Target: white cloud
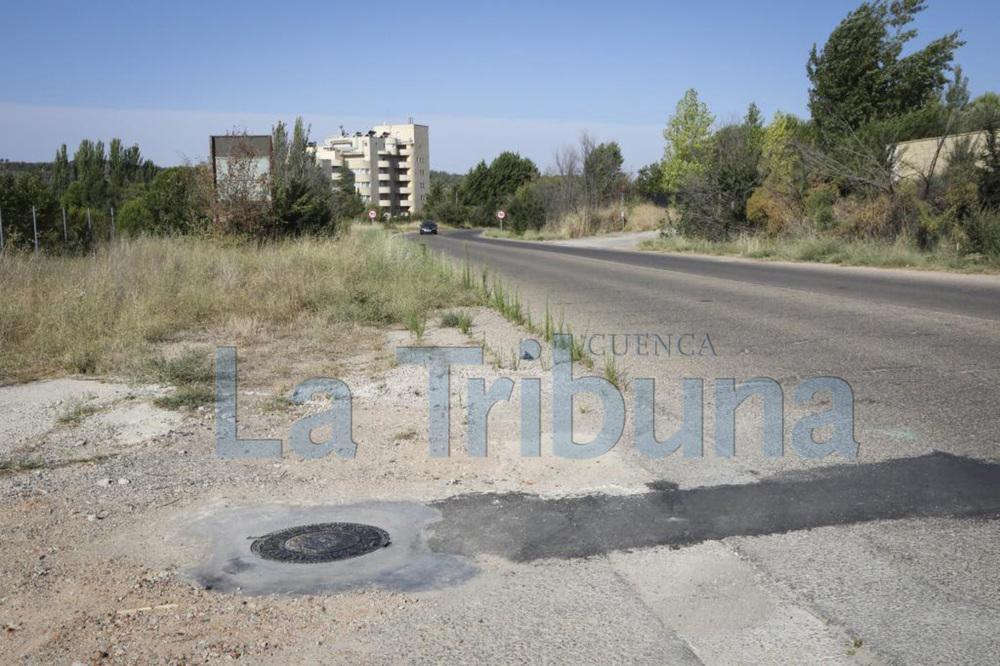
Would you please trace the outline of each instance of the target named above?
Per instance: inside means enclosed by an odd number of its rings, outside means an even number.
[[[235,126],[246,127],[250,133],[268,133],[277,120],[293,121],[296,114],[278,114],[173,110],[141,110],[58,107],[0,103],[0,119],[3,129],[0,139],[0,157],[14,160],[39,161],[51,159],[59,145],[66,143],[71,151],[84,138],[108,140],[118,136],[127,144],[138,143],[146,156],[165,166],[206,159],[209,135],[224,133]],[[661,126],[612,124],[572,120],[567,121],[490,117],[431,116],[415,117],[416,122],[429,125],[431,134],[431,165],[436,170],[463,172],[481,159],[491,159],[504,150],[513,150],[536,161],[543,171],[551,162],[554,151],[563,145],[575,143],[583,131],[588,131],[598,141],[617,141],[621,146],[628,169],[635,170],[661,156],[663,143]],[[366,130],[372,125],[384,122],[386,118],[302,114],[317,140],[338,132],[341,124],[347,131]],[[390,123],[406,120],[389,118]]]

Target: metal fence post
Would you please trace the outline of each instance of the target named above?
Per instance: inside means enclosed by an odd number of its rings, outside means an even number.
[[[66,210],[64,205],[62,208],[62,215],[64,230],[64,242],[68,243],[68,235],[66,215]]]
[[[110,210],[111,220],[111,241],[114,242],[115,231],[114,208],[112,206]]]
[[[0,251],[2,251],[4,247],[3,223],[2,218],[2,210],[0,210]]]
[[[36,211],[35,206],[32,206],[32,213],[34,236],[34,249],[37,254],[38,251],[38,235],[37,230]]]

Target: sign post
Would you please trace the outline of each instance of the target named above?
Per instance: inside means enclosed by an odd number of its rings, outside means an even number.
[[[626,228],[625,196],[625,186],[621,186],[621,195],[620,214],[622,226],[622,231],[624,232]]]
[[[500,223],[500,231],[501,237],[503,234],[503,222],[506,216],[506,212],[501,209],[496,212],[496,216]]]
[[[374,223],[378,215],[378,211],[373,208],[374,209],[369,209],[367,213],[368,218]]]

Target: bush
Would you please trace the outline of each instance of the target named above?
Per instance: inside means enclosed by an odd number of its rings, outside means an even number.
[[[980,210],[969,217],[966,226],[966,231],[971,248],[975,252],[993,258],[1000,258],[1000,211],[992,210]]]
[[[163,235],[186,232],[206,225],[207,193],[202,186],[205,174],[201,172],[201,168],[177,167],[167,169],[158,174],[149,185],[138,191],[137,195],[122,206],[116,220],[118,228],[124,234],[150,233]]]
[[[469,222],[470,212],[468,208],[462,204],[451,201],[445,201],[425,211],[425,215],[429,218],[436,219],[437,221],[456,226],[466,225]]]
[[[507,206],[509,217],[509,223],[511,231],[521,233],[527,230],[540,230],[546,222],[546,214],[544,205],[535,187],[530,183],[519,187],[515,193],[508,201]]]
[[[794,208],[792,203],[786,200],[769,188],[761,186],[754,191],[747,203],[747,218],[752,225],[757,228],[762,228],[770,235],[776,235],[787,231],[794,222],[796,217]]]
[[[833,184],[825,183],[814,187],[807,191],[804,203],[806,213],[813,222],[816,228],[822,230],[828,230],[834,227],[836,223],[836,219],[833,208],[839,197],[839,191]]]

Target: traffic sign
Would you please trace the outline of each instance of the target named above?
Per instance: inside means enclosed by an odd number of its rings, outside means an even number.
[[[498,210],[496,213],[496,217],[501,220],[505,219],[506,216],[506,212],[502,210]]]
[[[378,214],[376,210],[374,209],[370,209],[367,214],[370,219],[374,220],[377,218]]]

